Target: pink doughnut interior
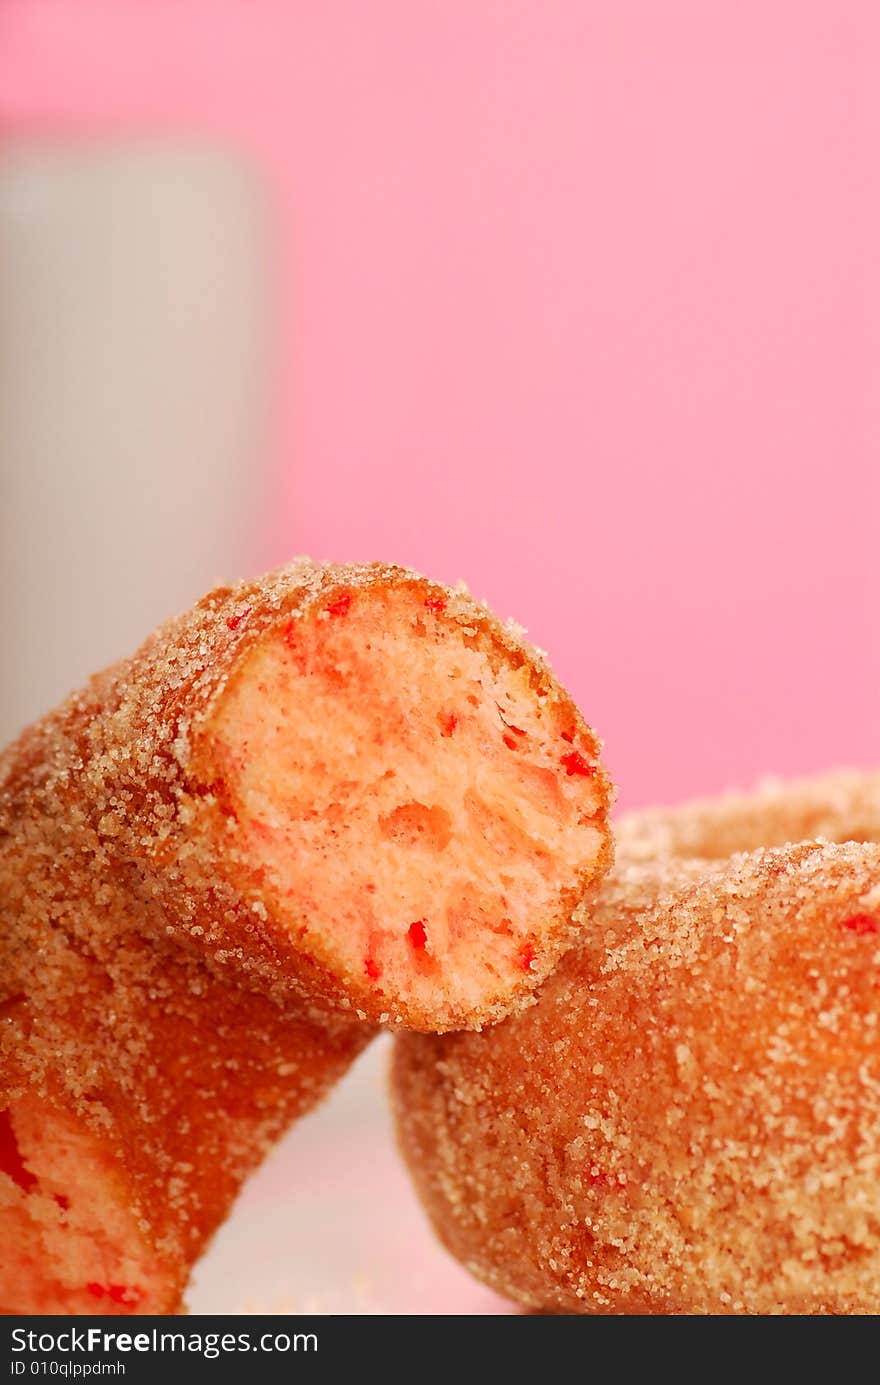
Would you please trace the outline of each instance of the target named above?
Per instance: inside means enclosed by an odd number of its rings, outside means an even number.
[[[464,628],[445,613],[443,598],[415,584],[380,592],[338,589],[320,609],[282,624],[244,656],[212,724],[209,751],[242,845],[292,932],[344,974],[350,986],[427,1013],[438,1027],[521,988],[527,973],[540,967],[546,927],[559,921],[562,893],[590,875],[605,842],[599,816],[604,809],[591,742],[566,701],[536,685],[535,668],[484,629]]]

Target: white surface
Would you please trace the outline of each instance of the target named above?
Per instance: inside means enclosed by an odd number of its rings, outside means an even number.
[[[197,1271],[186,1302],[193,1313],[493,1314],[513,1311],[510,1306],[474,1281],[437,1244],[413,1192],[393,1142],[385,1092],[389,1040],[381,1039],[371,1046],[319,1111],[297,1124],[248,1185]]]

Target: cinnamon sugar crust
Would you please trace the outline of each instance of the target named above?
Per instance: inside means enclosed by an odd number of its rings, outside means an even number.
[[[615,823],[615,834],[619,849],[630,859],[648,861],[667,855],[721,860],[736,852],[817,839],[833,842],[856,841],[880,841],[880,772],[842,769],[820,775],[789,780],[767,777],[751,791],[736,791],[667,808],[651,808],[622,815]]]
[[[4,983],[11,992],[0,1012],[0,1226],[5,1249],[0,1261],[0,1311],[50,1314],[178,1312],[192,1265],[227,1214],[240,1186],[292,1121],[313,1107],[344,1072],[372,1034],[366,1026],[310,1024],[298,1010],[235,984],[172,944],[147,942],[123,917],[111,931],[97,916],[91,936],[57,927],[22,927],[4,961]]]
[[[880,845],[803,843],[709,863],[666,860],[619,864],[592,908],[590,925],[542,990],[535,1005],[482,1035],[402,1036],[394,1046],[393,1093],[400,1145],[425,1208],[446,1247],[492,1288],[531,1308],[574,1313],[871,1313],[880,1310],[880,1061],[877,1044],[880,944]]]
[[[50,917],[58,910],[58,897],[91,899],[97,884],[120,891],[143,933],[174,936],[218,965],[250,974],[260,988],[296,995],[310,1013],[347,1012],[362,1020],[432,1029],[492,1023],[536,987],[577,934],[572,912],[603,876],[612,858],[607,816],[611,790],[593,734],[540,655],[463,591],[452,592],[398,568],[320,566],[303,560],[254,582],[212,592],[191,611],[157,631],[134,657],[108,670],[23,735],[0,759],[0,842],[7,842],[0,884],[11,905],[26,875],[29,901]],[[482,888],[461,898],[462,929],[471,918],[471,942],[485,928],[518,944],[497,950],[498,976],[487,969],[477,983],[438,971],[433,988],[407,988],[415,967],[384,980],[335,946],[336,915],[317,924],[310,914],[314,884],[334,871],[349,871],[352,893],[370,883],[376,839],[353,843],[344,793],[361,788],[360,810],[405,752],[418,772],[422,799],[432,790],[430,762],[454,741],[454,758],[470,761],[471,784],[453,783],[453,796],[474,790],[464,814],[452,803],[458,884]],[[298,658],[313,664],[297,682],[269,692],[295,705],[320,683],[326,712],[327,685],[337,681],[337,705],[358,714],[321,758],[310,743],[304,797],[335,781],[339,802],[325,804],[319,820],[280,798],[276,814],[297,808],[300,839],[319,839],[307,880],[286,881],[258,846],[243,795],[272,794],[245,782],[250,754],[245,733],[231,750],[228,720],[249,665],[261,659],[271,673],[286,657],[294,677]],[[315,670],[323,645],[357,618],[358,606],[383,609],[390,597],[400,629],[398,647],[373,659],[355,644],[334,648],[329,668]],[[390,674],[416,650],[422,677],[409,688],[387,678],[387,703],[376,710],[359,694],[365,667],[372,696],[378,695],[383,657]],[[430,686],[432,660],[449,646],[476,662],[459,680]],[[351,732],[364,739],[386,735],[385,762],[370,766],[377,781],[358,786],[358,745]],[[258,746],[263,765],[273,762],[273,735],[282,743],[284,775],[295,780],[300,742],[285,747],[280,729],[289,704]],[[408,843],[405,819],[395,851],[401,874],[423,879],[426,869]],[[392,920],[401,936],[435,904],[441,873],[416,914]],[[543,916],[525,921],[521,891],[540,891]],[[411,746],[415,722],[425,763],[416,765]],[[431,809],[411,799],[403,784],[399,806]],[[504,722],[508,700],[525,726]],[[276,853],[281,861],[291,844],[280,840]],[[384,842],[394,846],[393,817]],[[489,708],[492,740],[483,722]]]

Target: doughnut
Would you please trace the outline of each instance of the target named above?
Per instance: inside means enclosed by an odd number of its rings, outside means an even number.
[[[625,814],[614,824],[618,851],[629,859],[648,861],[665,855],[719,859],[740,852],[814,839],[832,841],[880,841],[880,771],[839,770],[819,776],[790,780],[767,778],[751,792],[733,792],[671,808],[654,808]]]
[[[471,1271],[502,1295],[543,1312],[610,1314],[835,1314],[880,1312],[880,845],[805,843],[704,863],[672,860],[620,864],[591,909],[591,923],[530,1007],[483,1034],[401,1035],[395,1042],[392,1083],[399,1144],[425,1209],[444,1245]]]
[[[0,1308],[8,1312],[176,1312],[192,1264],[223,1217],[241,1182],[287,1124],[319,1100],[381,1024],[440,1031],[492,1022],[526,1001],[577,933],[573,912],[582,891],[594,888],[610,862],[609,786],[594,735],[537,652],[471,598],[392,566],[323,566],[303,559],[259,580],[217,589],[20,736],[0,758],[0,1240],[14,1251],[0,1267]]]
[[[240,1185],[294,1118],[309,1110],[346,1069],[373,1032],[363,1023],[309,1023],[298,1010],[236,984],[172,945],[148,944],[124,924],[124,930],[89,944],[54,928],[34,942],[36,966],[18,968],[20,990],[0,1010],[0,1024],[22,1055],[4,1064],[5,1108],[0,1115],[0,1312],[47,1314],[163,1314],[178,1311],[193,1263],[234,1199]]]

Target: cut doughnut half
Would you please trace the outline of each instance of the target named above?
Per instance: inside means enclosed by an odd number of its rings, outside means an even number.
[[[611,791],[594,734],[540,657],[475,601],[396,568],[359,568],[341,582],[336,568],[303,599],[244,641],[222,691],[198,733],[193,765],[227,822],[230,845],[279,952],[297,953],[360,1018],[428,1030],[474,1027],[500,1017],[547,975],[574,935],[572,910],[611,864],[607,817]]]
[[[7,1253],[0,1257],[0,1312],[51,1315],[165,1313],[172,1310],[181,1292],[183,1273],[178,1258],[162,1258],[141,1231],[126,1178],[103,1141],[74,1119],[35,1100],[27,1099],[0,1113],[0,1224]]]

